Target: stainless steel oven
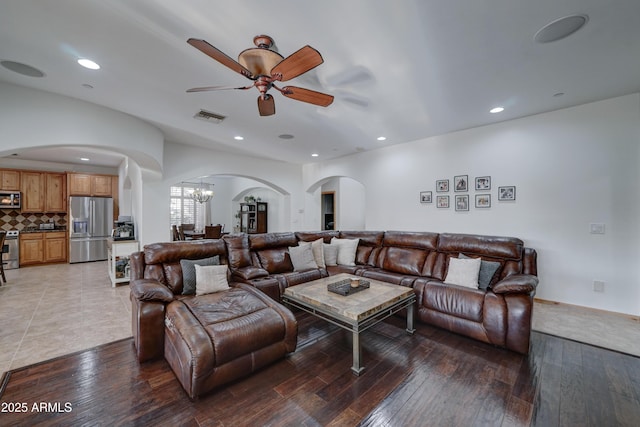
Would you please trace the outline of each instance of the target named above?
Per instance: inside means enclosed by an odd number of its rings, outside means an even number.
[[[7,232],[5,239],[4,247],[2,249],[2,262],[6,264],[4,264],[4,269],[6,270],[19,268],[19,231],[15,230],[12,230]]]

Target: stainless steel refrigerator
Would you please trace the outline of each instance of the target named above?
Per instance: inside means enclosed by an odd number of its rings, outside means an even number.
[[[74,263],[103,260],[107,260],[107,240],[110,235],[113,224],[113,198],[95,197],[82,197],[72,196],[69,200],[69,262]]]

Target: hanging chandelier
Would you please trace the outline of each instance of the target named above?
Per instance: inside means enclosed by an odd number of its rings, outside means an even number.
[[[194,200],[202,204],[208,202],[212,198],[214,194],[211,188],[215,184],[203,183],[201,180],[199,184],[195,183],[183,182],[183,186],[187,187],[187,186],[192,185],[197,185],[189,192],[189,196]],[[186,186],[184,185],[189,184]]]

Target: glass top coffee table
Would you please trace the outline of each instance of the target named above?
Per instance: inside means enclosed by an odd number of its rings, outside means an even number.
[[[353,365],[351,369],[355,375],[360,375],[365,368],[362,364],[362,353],[360,343],[360,333],[402,309],[407,308],[407,326],[406,331],[411,334],[415,331],[413,324],[413,315],[415,296],[413,289],[376,280],[343,273],[287,288],[282,296],[284,303],[310,313],[353,333]],[[369,282],[369,288],[346,296],[329,291],[326,286],[352,277],[356,277]]]

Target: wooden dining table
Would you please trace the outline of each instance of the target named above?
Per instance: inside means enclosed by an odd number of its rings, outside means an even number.
[[[204,231],[194,230],[183,230],[184,235],[186,240],[187,238],[194,239],[203,239],[205,235]]]

